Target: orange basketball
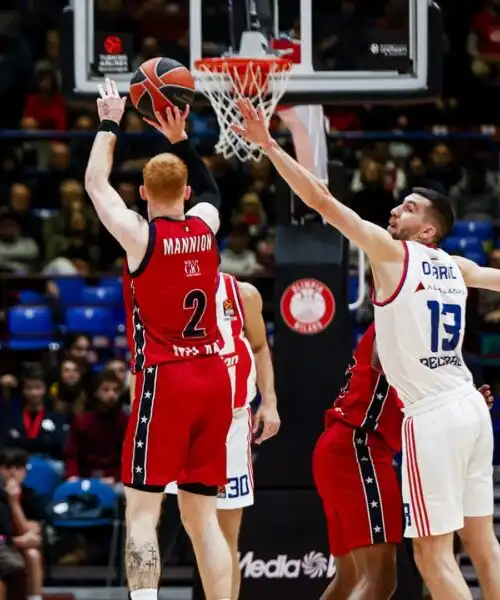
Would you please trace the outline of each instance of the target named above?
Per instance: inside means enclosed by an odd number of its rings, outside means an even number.
[[[193,104],[195,92],[195,82],[192,74],[185,66],[174,60],[167,58],[153,58],[141,64],[134,74],[130,84],[130,98],[136,108],[142,115],[151,119],[155,119],[155,111],[164,112],[166,108],[176,106],[183,112],[187,105]]]

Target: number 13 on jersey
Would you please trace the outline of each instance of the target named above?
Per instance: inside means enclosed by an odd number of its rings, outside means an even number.
[[[463,308],[458,304],[451,304],[445,303],[441,304],[437,301],[433,300],[428,300],[427,305],[430,312],[431,338],[431,352],[436,353],[442,351],[454,351],[460,342],[463,320]]]

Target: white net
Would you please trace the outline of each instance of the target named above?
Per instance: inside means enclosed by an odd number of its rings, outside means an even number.
[[[216,152],[227,158],[236,157],[243,162],[250,160],[260,160],[262,153],[259,147],[248,142],[232,131],[231,126],[242,124],[236,102],[241,99],[247,98],[251,100],[255,108],[262,107],[268,124],[279,102],[285,91],[292,63],[284,59],[271,57],[267,59],[252,59],[234,58],[197,61],[196,65],[199,71],[198,84],[199,89],[209,100],[216,114],[220,130],[219,140],[216,146]]]

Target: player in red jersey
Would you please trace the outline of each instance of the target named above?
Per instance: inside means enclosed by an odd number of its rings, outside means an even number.
[[[107,80],[97,103],[101,124],[92,149],[85,178],[86,188],[102,223],[125,249],[128,272],[124,282],[130,289],[129,305],[135,385],[133,406],[123,450],[122,478],[125,486],[127,535],[126,550],[126,570],[132,600],[156,600],[161,568],[156,530],[165,485],[172,480],[179,481],[179,504],[184,525],[193,543],[206,595],[211,600],[229,600],[231,593],[231,555],[217,520],[216,499],[218,488],[226,483],[226,436],[232,419],[230,382],[226,368],[218,353],[218,333],[215,304],[218,275],[219,255],[214,235],[219,225],[219,194],[214,180],[184,132],[187,112],[181,115],[177,108],[166,110],[166,118],[157,114],[158,123],[150,123],[163,132],[175,149],[174,153],[156,155],[143,167],[144,184],[140,189],[141,196],[148,204],[148,221],[129,209],[109,183],[116,137],[126,102],[120,98],[115,83]],[[184,203],[189,197],[188,172],[204,190],[195,207],[185,214]]]
[[[313,457],[313,469],[316,486],[322,499],[327,522],[330,550],[336,561],[336,575],[320,600],[346,600],[352,598],[375,598],[379,600],[390,600],[396,588],[396,545],[402,541],[402,504],[400,488],[393,465],[393,456],[401,451],[401,435],[403,416],[401,405],[395,390],[389,386],[382,372],[376,351],[375,328],[372,323],[362,337],[353,355],[353,361],[347,372],[347,381],[334,404],[326,413],[325,430],[317,442]],[[483,386],[480,390],[488,404],[493,403],[489,386]]]

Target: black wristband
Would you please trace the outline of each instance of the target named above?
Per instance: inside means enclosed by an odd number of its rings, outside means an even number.
[[[120,130],[119,124],[112,120],[108,119],[105,119],[101,121],[98,131],[109,132],[113,133],[116,137],[119,134]]]

